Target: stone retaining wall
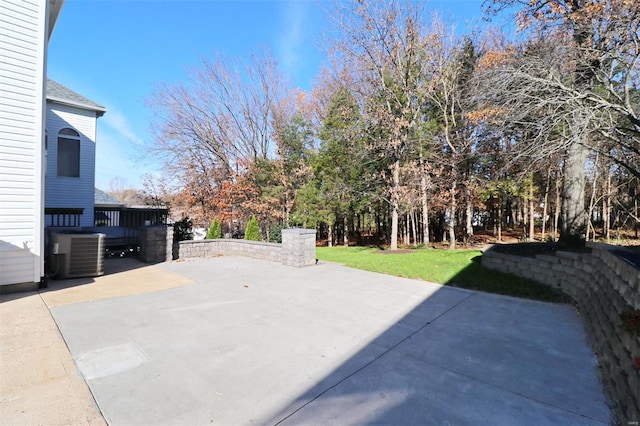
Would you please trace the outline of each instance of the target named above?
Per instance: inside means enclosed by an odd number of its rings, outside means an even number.
[[[482,266],[530,279],[561,290],[572,297],[577,304],[601,367],[604,384],[613,404],[619,421],[624,424],[640,421],[640,371],[633,361],[640,356],[640,336],[633,337],[622,328],[621,314],[640,308],[640,270],[610,252],[612,246],[596,243],[586,243],[592,250],[592,254],[567,252],[557,252],[557,256],[539,255],[534,258],[528,258],[500,253],[490,249],[482,255]]]
[[[224,255],[232,255],[245,256],[258,259],[279,262],[289,266],[300,267],[315,264],[315,243],[316,231],[312,229],[282,229],[283,244],[271,243],[234,239],[219,239],[188,241],[180,241],[178,258],[182,259],[208,257]]]

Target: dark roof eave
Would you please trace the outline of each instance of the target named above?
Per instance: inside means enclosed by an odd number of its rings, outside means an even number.
[[[120,203],[105,203],[95,202],[94,205],[94,207],[99,208],[124,208],[125,206],[124,204]]]
[[[51,96],[47,96],[47,101],[63,105],[70,106],[82,109],[96,112],[97,117],[103,116],[106,112],[106,108],[89,105],[58,98]]]

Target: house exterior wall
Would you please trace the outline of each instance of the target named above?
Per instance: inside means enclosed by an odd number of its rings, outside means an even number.
[[[46,128],[48,140],[46,158],[45,195],[45,208],[84,208],[83,214],[80,219],[80,226],[85,227],[94,226],[95,165],[96,116],[95,112],[55,103],[48,101],[46,107]],[[57,170],[58,132],[64,128],[70,128],[78,132],[80,136],[80,177],[68,177],[58,176]]]
[[[48,0],[1,0],[0,5],[0,287],[13,284],[32,286],[44,275],[43,252],[43,171],[44,105],[46,50],[48,38]]]

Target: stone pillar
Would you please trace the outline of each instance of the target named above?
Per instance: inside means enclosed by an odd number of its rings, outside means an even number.
[[[314,265],[316,260],[315,253],[316,229],[282,229],[282,252],[281,254],[282,264],[289,266],[300,267]]]
[[[172,253],[168,251],[168,230],[167,226],[149,226],[140,228],[140,258],[143,262],[152,263],[163,262],[172,257]]]

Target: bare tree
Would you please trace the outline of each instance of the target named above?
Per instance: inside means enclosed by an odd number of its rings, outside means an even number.
[[[161,86],[149,102],[155,113],[154,128],[157,139],[151,151],[169,153],[175,157],[203,155],[220,166],[232,170],[239,165],[253,162],[259,158],[267,158],[273,143],[271,121],[274,106],[283,95],[283,78],[277,69],[276,63],[267,55],[253,56],[252,61],[243,67],[219,56],[213,61],[203,59],[201,67],[195,69],[190,73],[188,82],[173,86],[167,85]]]
[[[456,36],[454,28],[446,24],[435,15],[432,20],[425,48],[424,58],[427,64],[424,77],[427,82],[425,96],[428,107],[428,118],[438,124],[434,142],[438,145],[433,147],[430,158],[445,167],[449,186],[444,190],[448,193],[447,226],[450,248],[455,248],[458,202],[461,185],[463,190],[466,240],[473,235],[471,219],[474,199],[472,192],[474,186],[471,164],[473,160],[473,126],[467,116],[467,110],[472,103],[468,100],[471,96],[469,82],[475,70],[478,54],[475,42],[468,36],[460,39]]]
[[[156,140],[148,147],[148,151],[165,159],[167,180],[175,180],[188,206],[199,206],[205,220],[209,220],[215,205],[212,199],[226,182],[233,182],[239,174],[248,170],[259,160],[267,159],[274,149],[274,141],[272,124],[275,105],[284,97],[284,79],[269,54],[254,55],[248,63],[235,62],[219,56],[212,60],[203,59],[201,66],[192,70],[186,82],[160,86],[149,102],[155,116],[152,124]]]
[[[640,123],[638,119],[636,94],[638,85],[640,48],[639,38],[640,20],[640,3],[622,0],[490,0],[489,12],[496,12],[515,6],[519,7],[516,16],[522,28],[534,29],[529,40],[520,46],[509,46],[507,50],[513,59],[492,64],[492,77],[485,74],[483,79],[489,92],[495,95],[509,123],[523,127],[530,140],[527,148],[521,148],[521,154],[540,158],[551,153],[562,152],[564,157],[563,204],[561,239],[568,243],[580,242],[586,229],[584,196],[585,186],[585,163],[590,151],[597,150],[637,174],[637,158],[640,151]],[[593,137],[596,132],[608,139],[611,144],[601,144],[602,137]]]
[[[108,194],[127,206],[141,205],[144,204],[144,197],[140,191],[134,188],[126,182],[126,180],[120,177],[114,177],[109,182]]]
[[[424,92],[421,88],[424,63],[422,55],[425,41],[423,22],[423,11],[419,3],[401,0],[384,1],[372,0],[338,4],[337,22],[342,35],[335,43],[334,48],[354,74],[354,89],[363,100],[363,112],[370,126],[372,141],[379,145],[377,149],[389,158],[390,167],[388,192],[391,216],[390,249],[395,250],[398,246],[400,171],[401,165],[411,143],[410,135],[418,122],[423,109]]]

